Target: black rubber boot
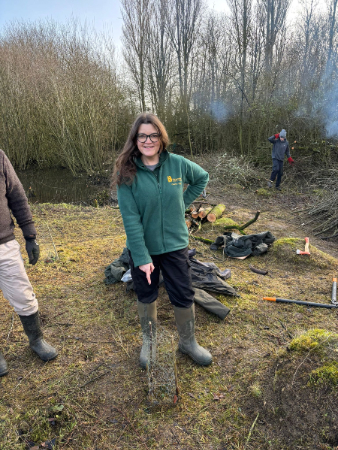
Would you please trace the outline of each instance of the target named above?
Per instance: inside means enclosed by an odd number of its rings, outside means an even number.
[[[145,369],[150,363],[155,361],[156,357],[156,353],[157,315],[157,301],[148,304],[137,301],[138,311],[140,319],[143,337],[143,343],[140,355],[140,366]],[[151,322],[151,334],[150,329],[149,322]],[[151,349],[151,355],[149,354]]]
[[[57,350],[46,342],[43,338],[43,334],[41,328],[39,316],[39,311],[29,316],[19,316],[23,326],[25,332],[29,340],[29,344],[32,350],[44,361],[48,361],[54,359],[58,354]]]
[[[8,373],[8,369],[7,364],[1,352],[0,353],[0,378]]]
[[[194,304],[189,308],[180,308],[174,306],[174,310],[177,327],[179,335],[179,350],[183,353],[188,354],[197,364],[201,365],[206,366],[210,365],[212,361],[212,357],[210,353],[196,342],[195,335],[195,317]]]

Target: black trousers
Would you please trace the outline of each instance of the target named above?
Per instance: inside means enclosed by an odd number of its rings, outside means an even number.
[[[137,267],[135,267],[130,254],[130,259],[131,273],[134,284],[134,289],[140,302],[145,303],[152,303],[157,299],[158,295],[160,270],[161,270],[166,288],[171,302],[175,306],[188,308],[193,304],[194,298],[194,292],[192,288],[191,269],[188,254],[188,248],[158,255],[151,255],[153,262],[155,268],[151,275],[151,284],[149,285],[146,278],[146,274]]]
[[[270,180],[273,181],[277,178],[276,183],[276,188],[279,187],[283,173],[283,161],[277,159],[273,159],[273,166],[271,175]]]

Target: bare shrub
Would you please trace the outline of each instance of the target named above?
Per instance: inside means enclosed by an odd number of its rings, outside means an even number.
[[[37,23],[12,23],[5,31],[0,40],[0,102],[2,106],[0,121],[0,143],[17,167],[24,168],[33,162],[41,167],[46,166],[61,165],[67,167],[74,173],[81,171],[91,172],[102,169],[103,163],[111,152],[119,145],[125,134],[124,126],[120,126],[128,110],[115,69],[113,45],[76,21],[69,22],[65,27],[50,21]]]

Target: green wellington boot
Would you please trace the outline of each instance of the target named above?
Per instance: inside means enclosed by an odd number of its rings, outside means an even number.
[[[182,308],[174,306],[174,310],[176,322],[177,327],[179,335],[179,349],[182,353],[187,354],[194,360],[197,364],[205,366],[210,365],[212,361],[212,357],[210,353],[196,342],[195,335],[195,306],[194,304],[189,308]]]
[[[27,316],[19,316],[23,326],[25,332],[29,340],[29,344],[32,350],[44,361],[48,361],[54,359],[58,354],[57,350],[46,342],[43,338],[39,316],[39,311],[31,315]]]
[[[8,373],[8,369],[7,364],[4,358],[4,357],[0,351],[0,378]]]
[[[157,321],[157,301],[148,304],[137,301],[138,312],[139,314],[143,336],[143,342],[141,351],[140,356],[140,366],[145,369],[150,362],[155,360],[156,356],[156,343]],[[151,331],[150,333],[150,329],[149,322],[151,322]],[[152,333],[152,342],[151,339],[151,335]],[[151,356],[150,353],[150,348],[151,350]]]

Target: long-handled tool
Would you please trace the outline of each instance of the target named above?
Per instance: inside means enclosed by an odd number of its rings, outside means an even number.
[[[331,300],[332,304],[338,306],[337,295],[337,278],[333,277],[332,291]]]
[[[337,308],[338,304],[326,304],[318,303],[303,301],[293,300],[280,298],[270,297],[263,297],[263,300],[272,301],[272,302],[281,303],[286,303],[291,304],[289,303],[295,304],[308,306],[312,307],[331,308]]]
[[[305,237],[305,251],[302,251],[297,249],[296,252],[297,254],[302,255],[310,255],[309,246],[309,238],[307,237]]]

